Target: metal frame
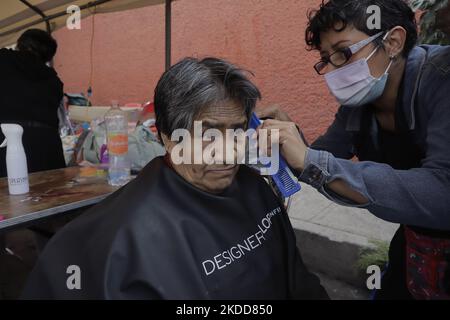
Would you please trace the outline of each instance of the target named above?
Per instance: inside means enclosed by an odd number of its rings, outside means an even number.
[[[25,5],[27,6],[41,16],[44,20],[46,24],[47,31],[50,35],[51,33],[51,29],[49,21],[46,19],[47,17],[39,8],[31,4],[26,0],[18,0],[21,2]]]
[[[52,32],[50,24],[51,20],[65,15],[68,13],[64,11],[56,13],[48,16],[37,7],[31,4],[26,0],[18,0],[41,16],[41,18],[26,24],[7,31],[2,33],[0,33],[0,37],[6,36],[13,33],[26,29],[40,23],[45,22],[48,34]],[[171,65],[171,26],[172,0],[165,0],[165,70],[169,69]],[[97,0],[95,1],[91,1],[84,5],[80,6],[81,10],[87,9],[110,1],[112,0]]]
[[[28,28],[40,23],[44,22],[48,23],[53,19],[66,15],[68,15],[66,11],[59,12],[52,15],[47,16],[40,11],[39,9],[34,6],[30,7],[30,8],[37,12],[35,9],[39,10],[42,14],[39,14],[43,17],[41,18],[26,24],[7,31],[0,34],[0,38],[1,37],[20,31]],[[84,5],[80,6],[80,10],[88,9],[88,8],[105,3],[110,1],[112,0],[97,0],[88,3]],[[20,1],[24,3],[26,3],[22,0],[18,0]]]

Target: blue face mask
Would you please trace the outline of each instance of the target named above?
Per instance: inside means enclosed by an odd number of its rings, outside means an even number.
[[[331,72],[325,75],[325,79],[331,92],[336,98],[341,105],[352,107],[357,107],[365,105],[374,101],[382,95],[385,89],[389,74],[388,73],[393,61],[392,58],[387,68],[382,76],[378,78],[372,76],[367,62],[375,53],[380,48],[379,46],[366,58],[361,59],[341,68]],[[383,40],[388,36],[386,35]]]

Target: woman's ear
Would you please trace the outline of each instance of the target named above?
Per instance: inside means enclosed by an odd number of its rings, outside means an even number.
[[[406,40],[407,32],[404,28],[400,26],[395,26],[397,27],[392,28],[388,36],[384,41],[384,46],[385,50],[390,57],[393,58],[401,56],[403,52]]]

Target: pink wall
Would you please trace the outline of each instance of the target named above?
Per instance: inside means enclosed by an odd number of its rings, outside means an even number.
[[[260,106],[278,103],[303,127],[308,139],[313,139],[323,132],[333,119],[337,104],[329,94],[322,78],[314,73],[312,66],[318,58],[318,53],[305,51],[304,34],[307,10],[318,6],[321,0],[180,0],[173,3],[173,31],[172,58],[174,62],[186,56],[215,56],[225,58],[255,73],[254,80],[262,91],[263,99]],[[141,102],[152,99],[154,88],[164,68],[164,5],[130,11],[96,16],[93,55],[93,102],[100,105],[107,104],[113,99],[118,99],[122,102]],[[54,65],[65,85],[66,92],[85,92],[88,86],[90,65],[89,50],[91,37],[92,17],[82,20],[82,30],[60,30],[54,34],[59,43],[59,49]]]

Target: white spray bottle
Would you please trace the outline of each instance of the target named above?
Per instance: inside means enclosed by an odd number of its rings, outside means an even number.
[[[13,195],[18,195],[28,193],[29,191],[28,170],[26,157],[22,141],[23,128],[17,124],[1,124],[0,126],[2,131],[6,138],[0,146],[1,147],[7,146],[6,159],[9,193]]]

